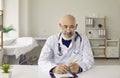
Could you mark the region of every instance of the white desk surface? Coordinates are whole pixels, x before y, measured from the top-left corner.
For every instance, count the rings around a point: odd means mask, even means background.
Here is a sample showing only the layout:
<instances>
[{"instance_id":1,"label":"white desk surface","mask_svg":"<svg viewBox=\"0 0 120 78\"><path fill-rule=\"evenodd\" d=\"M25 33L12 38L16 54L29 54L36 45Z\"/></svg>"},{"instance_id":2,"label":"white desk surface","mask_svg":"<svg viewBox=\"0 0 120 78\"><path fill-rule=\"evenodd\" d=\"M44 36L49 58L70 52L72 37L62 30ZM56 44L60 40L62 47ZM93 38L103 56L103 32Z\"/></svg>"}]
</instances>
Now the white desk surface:
<instances>
[{"instance_id":1,"label":"white desk surface","mask_svg":"<svg viewBox=\"0 0 120 78\"><path fill-rule=\"evenodd\" d=\"M120 65L105 65L101 66L95 66L91 69L85 72L78 74L79 78L120 78ZM12 74L12 78L50 78L49 74L44 72L40 71L40 68L39 70L37 65L13 65L12 70L11 68ZM1 75L1 71L0 69L0 73ZM58 77L57 77L55 78L60 78Z\"/></svg>"}]
</instances>

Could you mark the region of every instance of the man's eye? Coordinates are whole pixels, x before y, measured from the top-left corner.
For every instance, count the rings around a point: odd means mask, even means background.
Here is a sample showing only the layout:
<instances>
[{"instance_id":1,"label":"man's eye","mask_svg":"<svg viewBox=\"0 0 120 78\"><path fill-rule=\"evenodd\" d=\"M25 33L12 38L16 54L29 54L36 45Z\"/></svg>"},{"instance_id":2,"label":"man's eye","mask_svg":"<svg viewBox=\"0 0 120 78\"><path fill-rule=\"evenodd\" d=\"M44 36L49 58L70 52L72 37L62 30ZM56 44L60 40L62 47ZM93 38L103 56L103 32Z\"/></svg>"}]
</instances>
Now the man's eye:
<instances>
[{"instance_id":1,"label":"man's eye","mask_svg":"<svg viewBox=\"0 0 120 78\"><path fill-rule=\"evenodd\" d=\"M69 26L65 25L64 24L64 28L67 28Z\"/></svg>"},{"instance_id":2,"label":"man's eye","mask_svg":"<svg viewBox=\"0 0 120 78\"><path fill-rule=\"evenodd\" d=\"M73 26L70 26L70 28L74 28L76 26L71 25Z\"/></svg>"},{"instance_id":3,"label":"man's eye","mask_svg":"<svg viewBox=\"0 0 120 78\"><path fill-rule=\"evenodd\" d=\"M73 29L76 27L73 25L71 25L70 28Z\"/></svg>"}]
</instances>

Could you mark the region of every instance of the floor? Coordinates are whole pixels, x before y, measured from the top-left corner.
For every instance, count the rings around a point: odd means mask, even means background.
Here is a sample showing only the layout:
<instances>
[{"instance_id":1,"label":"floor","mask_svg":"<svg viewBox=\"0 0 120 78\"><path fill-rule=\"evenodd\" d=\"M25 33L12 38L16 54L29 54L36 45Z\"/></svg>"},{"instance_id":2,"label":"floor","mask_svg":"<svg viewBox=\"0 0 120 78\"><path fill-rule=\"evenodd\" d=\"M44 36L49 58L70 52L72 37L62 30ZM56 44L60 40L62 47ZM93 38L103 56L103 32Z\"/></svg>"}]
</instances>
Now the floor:
<instances>
[{"instance_id":1,"label":"floor","mask_svg":"<svg viewBox=\"0 0 120 78\"><path fill-rule=\"evenodd\" d=\"M95 59L95 65L120 65L120 59Z\"/></svg>"}]
</instances>

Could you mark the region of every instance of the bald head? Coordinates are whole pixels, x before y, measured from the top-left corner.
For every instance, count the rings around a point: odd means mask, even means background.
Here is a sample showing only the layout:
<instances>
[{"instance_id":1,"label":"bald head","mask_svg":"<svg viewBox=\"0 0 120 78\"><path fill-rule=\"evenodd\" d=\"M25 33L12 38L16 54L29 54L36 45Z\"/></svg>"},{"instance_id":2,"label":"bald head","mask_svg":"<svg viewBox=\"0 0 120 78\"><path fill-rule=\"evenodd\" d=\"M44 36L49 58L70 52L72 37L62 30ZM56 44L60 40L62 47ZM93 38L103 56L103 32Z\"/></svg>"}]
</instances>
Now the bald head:
<instances>
[{"instance_id":1,"label":"bald head","mask_svg":"<svg viewBox=\"0 0 120 78\"><path fill-rule=\"evenodd\" d=\"M61 23L67 22L65 23L70 22L75 24L76 22L75 17L71 15L67 15L63 16L63 17L60 23L63 24Z\"/></svg>"},{"instance_id":2,"label":"bald head","mask_svg":"<svg viewBox=\"0 0 120 78\"><path fill-rule=\"evenodd\" d=\"M74 35L75 31L77 28L77 26L76 21L74 16L70 15L65 15L62 19L59 25L60 25L62 32L64 36L64 37L69 38L70 38Z\"/></svg>"}]
</instances>

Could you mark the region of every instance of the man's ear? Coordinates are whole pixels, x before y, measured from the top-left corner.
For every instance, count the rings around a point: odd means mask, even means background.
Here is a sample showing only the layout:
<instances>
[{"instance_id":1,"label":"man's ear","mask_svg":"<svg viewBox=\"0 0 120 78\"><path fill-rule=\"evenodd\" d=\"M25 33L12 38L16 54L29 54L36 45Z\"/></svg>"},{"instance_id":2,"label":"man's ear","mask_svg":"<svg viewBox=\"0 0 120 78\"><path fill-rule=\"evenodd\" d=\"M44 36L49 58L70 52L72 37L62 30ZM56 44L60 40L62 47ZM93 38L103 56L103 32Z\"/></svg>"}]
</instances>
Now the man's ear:
<instances>
[{"instance_id":1,"label":"man's ear","mask_svg":"<svg viewBox=\"0 0 120 78\"><path fill-rule=\"evenodd\" d=\"M76 28L78 25L79 24L76 24Z\"/></svg>"},{"instance_id":2,"label":"man's ear","mask_svg":"<svg viewBox=\"0 0 120 78\"><path fill-rule=\"evenodd\" d=\"M59 23L60 28L61 27L61 23Z\"/></svg>"},{"instance_id":3,"label":"man's ear","mask_svg":"<svg viewBox=\"0 0 120 78\"><path fill-rule=\"evenodd\" d=\"M78 25L79 24L76 24L76 30Z\"/></svg>"}]
</instances>

